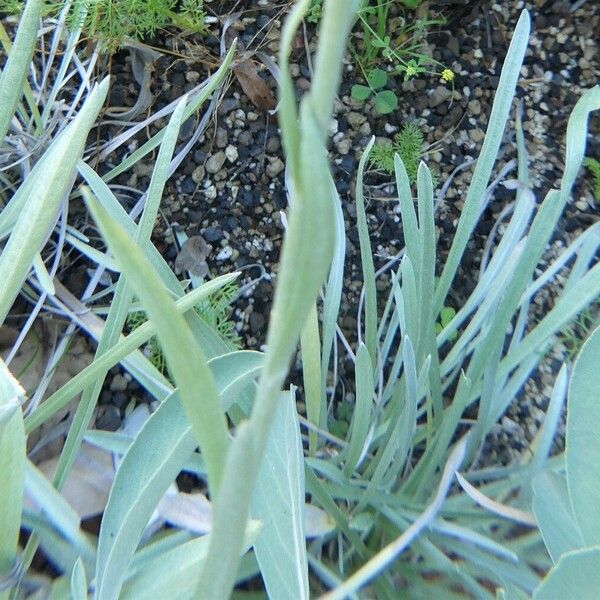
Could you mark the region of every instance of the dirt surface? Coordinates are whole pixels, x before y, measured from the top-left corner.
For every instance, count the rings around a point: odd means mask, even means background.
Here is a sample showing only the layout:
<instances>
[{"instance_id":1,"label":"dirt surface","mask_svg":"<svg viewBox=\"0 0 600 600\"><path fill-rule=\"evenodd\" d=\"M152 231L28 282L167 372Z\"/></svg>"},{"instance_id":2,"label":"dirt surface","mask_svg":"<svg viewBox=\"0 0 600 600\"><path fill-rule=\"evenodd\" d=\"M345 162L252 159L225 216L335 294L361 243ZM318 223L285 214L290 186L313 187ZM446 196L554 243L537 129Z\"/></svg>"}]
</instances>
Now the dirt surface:
<instances>
[{"instance_id":1,"label":"dirt surface","mask_svg":"<svg viewBox=\"0 0 600 600\"><path fill-rule=\"evenodd\" d=\"M464 165L440 201L436 217L438 232L438 264L440 271L454 232L473 167L467 164L478 156L511 34L523 7L532 15L532 34L516 95L521 103L533 187L538 201L561 180L567 119L582 92L597 83L600 72L600 55L595 44L600 36L600 4L590 1L574 12L569 2L535 0L528 2L471 2L445 5L439 9L447 24L431 29L422 50L456 73L453 86L430 74L407 81L392 78L390 84L399 94L399 110L384 116L377 113L372 102L358 102L350 97L350 87L360 81L349 56L331 127L331 161L346 220L347 259L340 325L350 341L355 340L361 277L355 205L355 176L360 157L371 136L389 140L407 123L416 123L425 136L424 158L437 178L440 188L457 167ZM237 73L230 76L219 104L206 129L168 184L153 242L173 264L179 252L175 231L182 230L189 236L201 235L212 248L206 260L212 275L243 269L242 285L258 279L258 283L236 300L233 317L244 348L260 349L264 343L283 231L281 214L286 208L284 157L269 95L276 85L266 57L276 60L281 26L288 4L261 1L244 10L238 2L225 42L237 36L244 50L236 56L237 69L251 67L250 79L260 76L263 88L252 90ZM214 25L214 35L202 40L190 36L163 34L152 43L163 55L155 62L151 88L154 99L149 111L157 111L204 79L219 64L219 27ZM555 375L566 355L560 340L552 354L526 386L523 396L504 418L487 452L490 461L510 462L525 449L540 425ZM368 218L377 269L404 246L393 177L371 167L365 177ZM449 300L458 307L475 286L485 241L503 209L513 201L514 193L498 185L474 234ZM590 178L581 177L545 258L555 257L569 241L598 218ZM132 53L124 50L111 59L112 84L109 110L116 113L134 105L140 91L132 72ZM313 25L308 25L298 36L291 66L299 98L308 87L317 37ZM117 178L124 207L130 208L138 197L134 190L146 190L152 163L148 162ZM129 391L109 381L101 404L117 407L111 427L118 426L118 414ZM516 156L514 122L512 117L495 170L495 176ZM599 118L591 121L588 155L600 157ZM181 141L189 140L199 124L193 117L183 125ZM212 3L220 23L227 21L228 2ZM351 363L341 363L340 376L351 389ZM552 305L551 293L535 300L540 314ZM153 129L141 130L138 141L127 152L144 143ZM107 169L119 163L124 153L117 153L102 166ZM101 130L103 136L118 134L119 126L114 124ZM388 289L389 273L379 278L379 289ZM516 176L514 168L503 175L509 179Z\"/></svg>"}]
</instances>

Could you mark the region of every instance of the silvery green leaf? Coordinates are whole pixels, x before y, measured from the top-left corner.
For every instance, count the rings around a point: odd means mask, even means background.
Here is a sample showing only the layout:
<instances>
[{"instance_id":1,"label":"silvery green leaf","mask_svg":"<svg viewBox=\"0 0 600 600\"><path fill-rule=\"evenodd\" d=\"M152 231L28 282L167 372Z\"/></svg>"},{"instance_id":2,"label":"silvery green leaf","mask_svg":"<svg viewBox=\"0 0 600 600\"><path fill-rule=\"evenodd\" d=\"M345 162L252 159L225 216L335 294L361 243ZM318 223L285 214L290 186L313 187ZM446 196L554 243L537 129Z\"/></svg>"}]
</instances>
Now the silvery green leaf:
<instances>
[{"instance_id":1,"label":"silvery green leaf","mask_svg":"<svg viewBox=\"0 0 600 600\"><path fill-rule=\"evenodd\" d=\"M573 513L584 540L589 545L600 544L600 466L600 437L597 432L600 421L600 393L597 383L597 378L600 367L600 328L597 328L583 346L575 363L569 387L567 409L566 458L566 477Z\"/></svg>"},{"instance_id":2,"label":"silvery green leaf","mask_svg":"<svg viewBox=\"0 0 600 600\"><path fill-rule=\"evenodd\" d=\"M75 563L72 570L70 584L71 600L85 600L87 597L87 587L88 589L86 574L80 557Z\"/></svg>"},{"instance_id":3,"label":"silvery green leaf","mask_svg":"<svg viewBox=\"0 0 600 600\"><path fill-rule=\"evenodd\" d=\"M267 442L252 501L251 515L262 521L263 527L254 545L256 555L265 585L270 598L286 598L309 599L309 593L304 521L304 459L295 402L295 393L291 390L282 393Z\"/></svg>"},{"instance_id":4,"label":"silvery green leaf","mask_svg":"<svg viewBox=\"0 0 600 600\"><path fill-rule=\"evenodd\" d=\"M597 597L600 586L600 546L594 546L581 550L573 551L563 555L541 584L535 591L533 600L552 600L572 598L587 599L591 600Z\"/></svg>"},{"instance_id":5,"label":"silvery green leaf","mask_svg":"<svg viewBox=\"0 0 600 600\"><path fill-rule=\"evenodd\" d=\"M538 474L533 481L533 494L532 508L547 549L555 564L562 554L584 547L583 540L573 514L565 477L549 470L545 470Z\"/></svg>"}]
</instances>

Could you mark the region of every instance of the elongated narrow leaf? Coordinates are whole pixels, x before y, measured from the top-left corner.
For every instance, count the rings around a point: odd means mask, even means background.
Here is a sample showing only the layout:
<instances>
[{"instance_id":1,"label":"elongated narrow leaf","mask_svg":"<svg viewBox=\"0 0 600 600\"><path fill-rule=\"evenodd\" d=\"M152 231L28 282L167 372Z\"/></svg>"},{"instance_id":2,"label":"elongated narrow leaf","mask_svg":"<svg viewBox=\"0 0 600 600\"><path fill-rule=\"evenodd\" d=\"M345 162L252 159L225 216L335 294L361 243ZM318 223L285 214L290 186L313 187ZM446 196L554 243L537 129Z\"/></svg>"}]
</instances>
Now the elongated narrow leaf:
<instances>
[{"instance_id":1,"label":"elongated narrow leaf","mask_svg":"<svg viewBox=\"0 0 600 600\"><path fill-rule=\"evenodd\" d=\"M404 163L397 153L394 158L395 173L398 197L402 220L403 233L406 251L411 260L418 264L420 263L420 259L419 228L415 211L409 178Z\"/></svg>"},{"instance_id":2,"label":"elongated narrow leaf","mask_svg":"<svg viewBox=\"0 0 600 600\"><path fill-rule=\"evenodd\" d=\"M313 306L309 313L307 320L300 334L300 338L302 361L302 367L306 409L308 420L317 427L321 427L326 412L325 397L321 392L321 363L318 319L316 306ZM314 456L317 446L317 432L312 429L309 433L309 453Z\"/></svg>"},{"instance_id":3,"label":"elongated narrow leaf","mask_svg":"<svg viewBox=\"0 0 600 600\"><path fill-rule=\"evenodd\" d=\"M65 240L85 256L91 259L95 263L113 272L119 272L119 268L116 262L108 255L98 250L83 242L73 235L67 234Z\"/></svg>"},{"instance_id":4,"label":"elongated narrow leaf","mask_svg":"<svg viewBox=\"0 0 600 600\"><path fill-rule=\"evenodd\" d=\"M293 44L294 37L310 4L310 0L300 0L294 4L283 26L279 51L280 70L279 89L279 112L283 125L281 129L282 140L291 174L292 180L299 176L299 141L300 133L299 129L295 87L289 69L289 59Z\"/></svg>"},{"instance_id":5,"label":"elongated narrow leaf","mask_svg":"<svg viewBox=\"0 0 600 600\"><path fill-rule=\"evenodd\" d=\"M371 357L365 344L361 344L357 352L355 367L356 389L356 397L354 411L351 423L350 435L344 470L345 477L350 477L353 473L359 462L367 441L367 435L369 430L374 392L374 383Z\"/></svg>"},{"instance_id":6,"label":"elongated narrow leaf","mask_svg":"<svg viewBox=\"0 0 600 600\"><path fill-rule=\"evenodd\" d=\"M530 477L534 477L542 468L550 455L552 444L555 438L560 419L567 395L568 383L568 377L567 366L565 363L561 368L556 378L546 414L542 427L534 439L532 446L533 456L530 463Z\"/></svg>"},{"instance_id":7,"label":"elongated narrow leaf","mask_svg":"<svg viewBox=\"0 0 600 600\"><path fill-rule=\"evenodd\" d=\"M295 402L294 390L282 393L259 472L253 497L251 512L253 518L261 520L263 525L254 547L269 598L296 598L300 600L309 599L308 574L304 525L304 459Z\"/></svg>"},{"instance_id":8,"label":"elongated narrow leaf","mask_svg":"<svg viewBox=\"0 0 600 600\"><path fill-rule=\"evenodd\" d=\"M87 580L82 560L78 558L72 570L70 584L71 600L87 600Z\"/></svg>"},{"instance_id":9,"label":"elongated narrow leaf","mask_svg":"<svg viewBox=\"0 0 600 600\"><path fill-rule=\"evenodd\" d=\"M38 513L33 513L28 509L24 507L22 518L22 529L31 532L49 562L59 571L70 573L78 559L82 559L87 575L93 575L95 555L85 554L86 549L72 540L65 539L50 522Z\"/></svg>"},{"instance_id":10,"label":"elongated narrow leaf","mask_svg":"<svg viewBox=\"0 0 600 600\"><path fill-rule=\"evenodd\" d=\"M423 361L422 356L425 352L429 329L432 329L433 316L433 299L436 255L435 250L435 233L434 216L433 185L431 173L425 163L421 162L418 169L418 203L420 248L418 270L419 292L419 313L421 317L419 341L420 352L417 350L417 365Z\"/></svg>"},{"instance_id":11,"label":"elongated narrow leaf","mask_svg":"<svg viewBox=\"0 0 600 600\"><path fill-rule=\"evenodd\" d=\"M4 141L4 139L17 106L24 92L24 87L35 47L42 4L43 0L29 0L26 4L20 19L20 23L15 40L8 59L0 76L0 141Z\"/></svg>"},{"instance_id":12,"label":"elongated narrow leaf","mask_svg":"<svg viewBox=\"0 0 600 600\"><path fill-rule=\"evenodd\" d=\"M316 68L311 93L302 101L299 127L292 123L285 134L287 142L295 133L301 133L298 145L292 152L298 157L299 168L291 183L291 204L267 338L267 356L257 390L255 404L248 427L239 431L227 459L229 468L225 474L223 486L232 492L226 495L221 491L216 500L211 548L205 564L199 591L202 598L228 597L237 573L243 531L248 515L250 495L267 439L274 413L302 327L329 270L333 251L334 225L334 209L329 192L331 177L325 145L327 129L341 73L342 59L358 1L353 0L344 3L328 2L321 27L326 42L321 44L316 59Z\"/></svg>"},{"instance_id":13,"label":"elongated narrow leaf","mask_svg":"<svg viewBox=\"0 0 600 600\"><path fill-rule=\"evenodd\" d=\"M80 530L80 517L45 477L31 462L27 460L25 475L25 490L35 506L35 509L41 511L40 519L56 533L68 542L75 554L80 556L89 564L95 559L95 549L85 533Z\"/></svg>"},{"instance_id":14,"label":"elongated narrow leaf","mask_svg":"<svg viewBox=\"0 0 600 600\"><path fill-rule=\"evenodd\" d=\"M600 545L600 467L600 437L597 432L600 421L600 392L596 379L600 366L600 328L597 328L582 348L575 364L569 388L567 412L566 455L566 478L574 516L585 542L589 545Z\"/></svg>"},{"instance_id":15,"label":"elongated narrow leaf","mask_svg":"<svg viewBox=\"0 0 600 600\"><path fill-rule=\"evenodd\" d=\"M322 311L322 354L321 377L321 392L323 396L322 403L326 404L326 388L332 349L334 341L336 324L340 305L343 283L346 242L344 217L339 196L337 192L332 178L330 176L330 186L335 213L335 239L333 257L326 288ZM337 382L333 381L334 390Z\"/></svg>"},{"instance_id":16,"label":"elongated narrow leaf","mask_svg":"<svg viewBox=\"0 0 600 600\"><path fill-rule=\"evenodd\" d=\"M43 290L49 295L55 295L55 288L51 277L48 272L39 252L34 258L33 263L33 268L36 276Z\"/></svg>"},{"instance_id":17,"label":"elongated narrow leaf","mask_svg":"<svg viewBox=\"0 0 600 600\"><path fill-rule=\"evenodd\" d=\"M597 597L600 586L600 545L581 550L570 552L562 556L557 565L553 568L533 595L534 600L552 600L572 598L588 599L592 600Z\"/></svg>"},{"instance_id":18,"label":"elongated narrow leaf","mask_svg":"<svg viewBox=\"0 0 600 600\"><path fill-rule=\"evenodd\" d=\"M26 467L26 481L25 486L27 493L37 507L43 511L45 516L62 535L68 539L76 537L79 533L80 518L77 514L57 491L53 489L51 484L39 470L28 460Z\"/></svg>"},{"instance_id":19,"label":"elongated narrow leaf","mask_svg":"<svg viewBox=\"0 0 600 600\"><path fill-rule=\"evenodd\" d=\"M376 337L377 333L377 306L375 272L373 260L373 255L370 242L364 200L364 190L363 179L366 162L375 141L374 136L370 141L361 158L359 165L356 186L356 200L357 226L359 237L364 290L365 294L364 312L365 316L365 343L374 369L376 365L377 359Z\"/></svg>"},{"instance_id":20,"label":"elongated narrow leaf","mask_svg":"<svg viewBox=\"0 0 600 600\"><path fill-rule=\"evenodd\" d=\"M436 315L441 309L469 239L480 213L480 206L502 139L527 46L530 28L530 19L528 11L523 11L516 26L503 67L498 87L495 94L487 132L467 194L456 234L437 287L434 302L434 311Z\"/></svg>"},{"instance_id":21,"label":"elongated narrow leaf","mask_svg":"<svg viewBox=\"0 0 600 600\"><path fill-rule=\"evenodd\" d=\"M36 164L11 201L17 202L20 198L23 203L9 239L0 256L0 279L4 282L0 293L0 323L4 322L5 318L25 279L36 256L47 239L55 220L60 204L71 183L76 163L82 154L87 136L104 102L108 89L109 81L107 77L100 85L94 88L77 116L56 139Z\"/></svg>"},{"instance_id":22,"label":"elongated narrow leaf","mask_svg":"<svg viewBox=\"0 0 600 600\"><path fill-rule=\"evenodd\" d=\"M0 359L0 496L2 500L0 504L0 568L0 574L9 573L13 567L17 558L17 554L24 486L24 473L26 456L25 437L22 412L19 403L19 399L25 392L18 382L9 371L4 362Z\"/></svg>"}]
</instances>

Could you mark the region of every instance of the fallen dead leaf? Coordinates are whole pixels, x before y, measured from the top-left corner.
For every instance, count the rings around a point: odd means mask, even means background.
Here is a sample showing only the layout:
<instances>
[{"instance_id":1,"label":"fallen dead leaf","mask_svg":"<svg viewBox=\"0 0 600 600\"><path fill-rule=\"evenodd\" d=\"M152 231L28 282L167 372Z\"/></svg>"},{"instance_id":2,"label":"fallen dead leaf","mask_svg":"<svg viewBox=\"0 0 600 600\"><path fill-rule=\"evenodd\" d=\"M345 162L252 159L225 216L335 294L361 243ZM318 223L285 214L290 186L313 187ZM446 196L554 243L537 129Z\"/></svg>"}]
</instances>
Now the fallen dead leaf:
<instances>
[{"instance_id":1,"label":"fallen dead leaf","mask_svg":"<svg viewBox=\"0 0 600 600\"><path fill-rule=\"evenodd\" d=\"M265 81L260 77L256 63L248 59L239 63L232 69L243 90L255 107L262 111L273 110L276 106L276 100L271 90Z\"/></svg>"},{"instance_id":2,"label":"fallen dead leaf","mask_svg":"<svg viewBox=\"0 0 600 600\"><path fill-rule=\"evenodd\" d=\"M200 277L206 276L209 272L206 260L208 253L211 248L200 235L196 235L187 239L183 245L175 261L175 273L179 274L184 271L188 271L193 275Z\"/></svg>"}]
</instances>

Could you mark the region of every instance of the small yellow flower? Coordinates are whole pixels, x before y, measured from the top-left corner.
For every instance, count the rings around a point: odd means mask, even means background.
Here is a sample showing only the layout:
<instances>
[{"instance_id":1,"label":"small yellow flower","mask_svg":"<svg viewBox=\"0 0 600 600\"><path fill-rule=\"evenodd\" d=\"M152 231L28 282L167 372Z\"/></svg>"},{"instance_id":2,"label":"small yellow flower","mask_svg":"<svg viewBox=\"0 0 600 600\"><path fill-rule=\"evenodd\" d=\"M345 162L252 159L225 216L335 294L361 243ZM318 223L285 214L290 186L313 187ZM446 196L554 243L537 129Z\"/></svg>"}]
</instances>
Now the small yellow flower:
<instances>
[{"instance_id":1,"label":"small yellow flower","mask_svg":"<svg viewBox=\"0 0 600 600\"><path fill-rule=\"evenodd\" d=\"M442 79L448 82L452 82L453 81L455 76L454 72L450 69L446 68L442 71L441 75Z\"/></svg>"}]
</instances>

